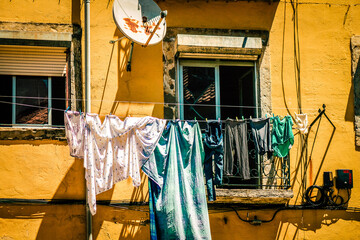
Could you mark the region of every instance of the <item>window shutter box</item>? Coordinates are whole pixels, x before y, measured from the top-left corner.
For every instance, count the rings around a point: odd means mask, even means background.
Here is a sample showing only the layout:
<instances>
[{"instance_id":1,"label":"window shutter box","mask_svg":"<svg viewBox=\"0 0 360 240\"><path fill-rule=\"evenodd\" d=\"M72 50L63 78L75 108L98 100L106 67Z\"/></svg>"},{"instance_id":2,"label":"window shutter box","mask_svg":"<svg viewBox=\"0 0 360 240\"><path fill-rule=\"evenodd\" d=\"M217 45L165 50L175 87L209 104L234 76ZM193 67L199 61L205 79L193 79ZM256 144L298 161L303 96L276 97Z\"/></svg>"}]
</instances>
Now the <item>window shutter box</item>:
<instances>
[{"instance_id":1,"label":"window shutter box","mask_svg":"<svg viewBox=\"0 0 360 240\"><path fill-rule=\"evenodd\" d=\"M38 76L65 76L66 72L66 52L67 48L63 47L51 47L29 46L7 45L0 45L0 75L15 75Z\"/></svg>"},{"instance_id":2,"label":"window shutter box","mask_svg":"<svg viewBox=\"0 0 360 240\"><path fill-rule=\"evenodd\" d=\"M223 36L197 35L182 34L178 34L175 45L176 47L176 53L179 58L187 58L210 59L238 60L257 60L259 56L262 52L262 41L260 37L245 37Z\"/></svg>"}]
</instances>

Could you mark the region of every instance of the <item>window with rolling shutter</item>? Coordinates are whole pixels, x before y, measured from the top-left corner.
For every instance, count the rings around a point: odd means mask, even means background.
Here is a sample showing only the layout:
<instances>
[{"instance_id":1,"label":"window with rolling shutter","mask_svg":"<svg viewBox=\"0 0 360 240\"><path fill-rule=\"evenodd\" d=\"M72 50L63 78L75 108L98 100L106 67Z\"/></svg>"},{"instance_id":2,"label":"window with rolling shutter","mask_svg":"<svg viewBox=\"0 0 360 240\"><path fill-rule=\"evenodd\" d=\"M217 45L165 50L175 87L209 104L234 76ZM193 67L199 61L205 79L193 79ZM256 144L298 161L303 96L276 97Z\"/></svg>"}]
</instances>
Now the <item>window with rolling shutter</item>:
<instances>
[{"instance_id":1,"label":"window with rolling shutter","mask_svg":"<svg viewBox=\"0 0 360 240\"><path fill-rule=\"evenodd\" d=\"M66 48L62 47L51 47L29 46L7 45L0 45L0 75L11 75L34 76L56 76L58 77L65 76L66 72Z\"/></svg>"},{"instance_id":2,"label":"window with rolling shutter","mask_svg":"<svg viewBox=\"0 0 360 240\"><path fill-rule=\"evenodd\" d=\"M16 45L0 45L0 80L2 83L0 90L0 106L3 111L0 117L0 125L5 126L23 125L36 126L62 126L63 122L62 111L65 107L66 97L67 58L66 47L60 47L22 46Z\"/></svg>"}]
</instances>

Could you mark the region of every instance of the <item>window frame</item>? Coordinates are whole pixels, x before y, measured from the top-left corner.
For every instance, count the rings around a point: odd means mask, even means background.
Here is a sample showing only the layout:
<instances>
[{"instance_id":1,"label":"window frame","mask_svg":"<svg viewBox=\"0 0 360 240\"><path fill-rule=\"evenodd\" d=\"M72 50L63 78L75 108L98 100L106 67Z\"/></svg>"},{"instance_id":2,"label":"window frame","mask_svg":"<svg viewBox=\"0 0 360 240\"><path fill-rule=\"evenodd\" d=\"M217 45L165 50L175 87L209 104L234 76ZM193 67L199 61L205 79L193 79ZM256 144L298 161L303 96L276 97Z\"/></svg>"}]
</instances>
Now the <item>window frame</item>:
<instances>
[{"instance_id":1,"label":"window frame","mask_svg":"<svg viewBox=\"0 0 360 240\"><path fill-rule=\"evenodd\" d=\"M73 46L75 38L70 41L50 41L44 40L44 41L24 39L13 39L13 42L8 42L8 39L0 39L0 45L8 46L29 47L61 48L63 48L65 55L65 71L63 71L62 75L42 74L43 73L35 74L28 73L12 74L0 74L3 76L10 76L12 84L11 95L11 123L0 123L0 128L9 130L11 129L15 130L19 128L29 128L34 130L39 129L47 129L52 128L57 129L59 128L64 129L64 125L53 125L54 120L53 107L53 79L60 77L64 78L65 89L64 100L66 107L71 106L71 92L75 92L75 88L71 84L71 78L75 72L75 65L72 61L74 56L74 46ZM16 84L17 78L22 77L33 77L38 78L40 77L48 81L47 88L47 100L48 104L47 108L48 112L47 123L38 124L18 123L16 121L16 108L20 105L16 103L19 96L17 96L17 88ZM59 33L60 35L65 33Z\"/></svg>"},{"instance_id":2,"label":"window frame","mask_svg":"<svg viewBox=\"0 0 360 240\"><path fill-rule=\"evenodd\" d=\"M181 120L185 120L184 117L184 101L183 97L184 92L183 87L183 67L213 67L215 70L215 99L216 117L218 120L221 116L220 99L220 66L242 66L253 67L254 69L253 81L254 85L254 93L255 111L256 117L260 116L260 107L259 109L260 100L258 96L258 78L256 68L257 70L257 61L223 60L216 59L212 60L194 59L181 59L177 58L177 68L178 70L176 75L178 88L177 91L179 107L178 108L178 115Z\"/></svg>"},{"instance_id":3,"label":"window frame","mask_svg":"<svg viewBox=\"0 0 360 240\"><path fill-rule=\"evenodd\" d=\"M16 93L16 81L18 76L14 75L10 77L12 77L12 119L11 126L32 127L37 127L35 128L42 127L57 127L53 125L52 124L52 77L50 76L47 77L48 84L47 86L47 90L48 98L47 96L48 104L48 119L47 123L41 124L22 124L16 123L16 115L17 99L18 97ZM1 124L0 122L0 126L3 125L8 125L6 124Z\"/></svg>"}]
</instances>

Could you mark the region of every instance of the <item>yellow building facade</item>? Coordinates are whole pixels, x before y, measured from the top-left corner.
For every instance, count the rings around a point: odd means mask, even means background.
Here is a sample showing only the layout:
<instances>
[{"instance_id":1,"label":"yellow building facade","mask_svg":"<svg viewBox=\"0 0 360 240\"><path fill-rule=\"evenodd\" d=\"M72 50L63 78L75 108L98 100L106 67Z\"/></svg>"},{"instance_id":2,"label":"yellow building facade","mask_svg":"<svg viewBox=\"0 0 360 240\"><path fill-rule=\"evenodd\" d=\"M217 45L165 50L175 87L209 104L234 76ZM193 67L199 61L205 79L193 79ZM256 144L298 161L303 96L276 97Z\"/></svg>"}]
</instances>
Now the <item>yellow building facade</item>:
<instances>
[{"instance_id":1,"label":"yellow building facade","mask_svg":"<svg viewBox=\"0 0 360 240\"><path fill-rule=\"evenodd\" d=\"M218 60L227 61L232 56L235 63L250 62L254 67L256 86L258 116L295 114L301 111L308 114L309 123L316 119L325 104L325 113L337 129L322 115L320 128L315 124L310 130L308 139L300 134L295 134L295 142L290 152L290 185L288 190L267 189L259 194L248 189L235 191L239 195L225 194L214 203L209 203L209 214L212 239L358 239L360 235L360 203L358 162L360 158L360 62L360 3L355 0L243 1L162 0L156 1L160 8L169 12L166 18L168 30L163 43L146 47L134 44L130 71L126 70L131 43L127 37L113 44L108 42L123 36L114 23L112 12L113 1L92 0L90 6L91 112L100 114L102 120L106 114L112 113L123 119L127 116L151 116L168 119L179 118L178 99L180 62L184 59L189 62ZM49 126L22 126L15 124L0 126L0 239L86 239L85 185L83 160L70 157L63 129ZM36 46L69 50L66 56L67 86L66 105L75 110L84 109L85 83L84 2L73 0L48 1L42 0L0 1L0 48L0 58L7 54L8 46ZM97 196L98 210L92 218L92 239L150 239L147 178L142 173L142 185L138 188L133 188L131 178L116 184L114 188ZM335 174L335 169L352 169L354 187L351 191L351 198L344 208L307 208L301 207L302 181L307 187L313 184L322 185L322 173L329 170ZM260 46L254 47L239 46L224 53L220 48L209 48L197 52L186 44L181 48L179 40L181 34L196 36L238 37L248 39L248 43L259 41ZM339 193L347 200L346 191ZM198 54L203 54L200 61Z\"/></svg>"}]
</instances>

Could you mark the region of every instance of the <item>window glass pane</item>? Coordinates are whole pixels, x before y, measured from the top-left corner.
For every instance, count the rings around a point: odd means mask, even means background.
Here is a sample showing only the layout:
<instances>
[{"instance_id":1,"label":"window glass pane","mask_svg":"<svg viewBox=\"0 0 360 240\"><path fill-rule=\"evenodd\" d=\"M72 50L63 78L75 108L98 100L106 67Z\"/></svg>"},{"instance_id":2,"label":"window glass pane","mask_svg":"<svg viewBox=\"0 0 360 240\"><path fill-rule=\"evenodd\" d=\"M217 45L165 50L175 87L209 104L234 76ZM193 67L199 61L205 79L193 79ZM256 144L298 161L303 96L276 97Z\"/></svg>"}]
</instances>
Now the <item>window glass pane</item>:
<instances>
[{"instance_id":1,"label":"window glass pane","mask_svg":"<svg viewBox=\"0 0 360 240\"><path fill-rule=\"evenodd\" d=\"M254 67L234 66L220 66L220 91L221 113L221 119L231 118L234 119L243 117L245 118L256 117L255 101L254 72ZM231 176L224 176L223 183L229 188L253 188L258 188L258 159L256 154L254 154L255 148L251 133L251 129L248 123L248 133L247 137L248 141L250 176L250 180L243 180L240 176L240 168L236 153L234 156L234 170Z\"/></svg>"},{"instance_id":2,"label":"window glass pane","mask_svg":"<svg viewBox=\"0 0 360 240\"><path fill-rule=\"evenodd\" d=\"M2 112L0 115L0 124L11 124L12 122L12 76L10 76L0 75L0 80L1 84L0 91L0 108Z\"/></svg>"},{"instance_id":3,"label":"window glass pane","mask_svg":"<svg viewBox=\"0 0 360 240\"><path fill-rule=\"evenodd\" d=\"M52 77L52 107L55 108L52 112L52 124L55 125L64 125L64 113L65 112L56 110L57 109L63 109L67 108L65 107L66 99L65 101L66 96L65 83L65 77Z\"/></svg>"},{"instance_id":4,"label":"window glass pane","mask_svg":"<svg viewBox=\"0 0 360 240\"><path fill-rule=\"evenodd\" d=\"M204 118L212 119L216 119L215 94L215 69L210 67L191 67L183 66L183 95L184 103L189 105L184 105L184 119L194 119L195 117L198 119L206 119ZM212 105L214 106L207 106Z\"/></svg>"},{"instance_id":5,"label":"window glass pane","mask_svg":"<svg viewBox=\"0 0 360 240\"><path fill-rule=\"evenodd\" d=\"M33 106L26 106L16 105L16 123L23 124L44 124L48 123L48 99L47 101L48 93L48 77L31 77L17 76L16 81L16 85L17 103L22 104L31 105ZM35 106L40 106L46 108L40 108Z\"/></svg>"},{"instance_id":6,"label":"window glass pane","mask_svg":"<svg viewBox=\"0 0 360 240\"><path fill-rule=\"evenodd\" d=\"M254 76L254 67L228 66L220 66L220 101L222 106L221 109L221 118L224 119L228 118L236 119L236 117L240 118L244 115L244 118L255 117L256 109L255 109Z\"/></svg>"}]
</instances>

